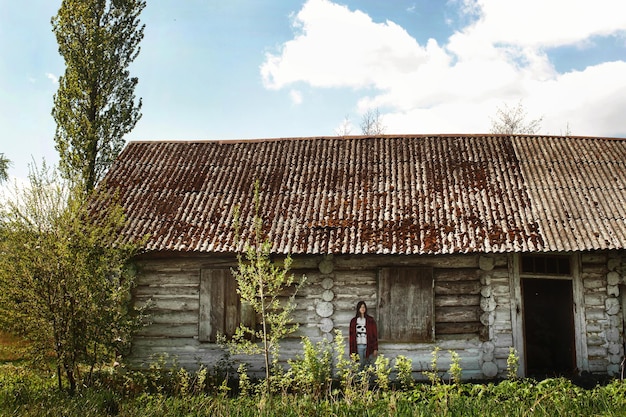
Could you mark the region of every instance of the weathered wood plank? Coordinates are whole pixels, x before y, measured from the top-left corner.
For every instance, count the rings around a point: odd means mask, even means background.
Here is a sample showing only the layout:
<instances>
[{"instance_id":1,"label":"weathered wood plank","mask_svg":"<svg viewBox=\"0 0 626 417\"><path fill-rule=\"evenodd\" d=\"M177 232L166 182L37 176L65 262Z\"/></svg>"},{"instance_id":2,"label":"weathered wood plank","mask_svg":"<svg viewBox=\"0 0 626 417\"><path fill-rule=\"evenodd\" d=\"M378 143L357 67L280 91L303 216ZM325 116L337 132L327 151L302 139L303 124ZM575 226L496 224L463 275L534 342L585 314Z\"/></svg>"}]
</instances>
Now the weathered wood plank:
<instances>
[{"instance_id":1,"label":"weathered wood plank","mask_svg":"<svg viewBox=\"0 0 626 417\"><path fill-rule=\"evenodd\" d=\"M484 326L479 322L450 323L446 323L438 322L435 327L435 334L438 338L440 335L449 334L447 335L453 334L478 333Z\"/></svg>"},{"instance_id":2,"label":"weathered wood plank","mask_svg":"<svg viewBox=\"0 0 626 417\"><path fill-rule=\"evenodd\" d=\"M182 296L162 297L164 296L156 297L144 296L133 298L136 305L140 307L145 305L151 302L153 310L193 311L197 311L199 307L199 300L197 296Z\"/></svg>"},{"instance_id":3,"label":"weathered wood plank","mask_svg":"<svg viewBox=\"0 0 626 417\"><path fill-rule=\"evenodd\" d=\"M433 268L386 268L382 270L378 288L379 300L378 304L379 336L381 340L406 341L426 341L432 339L432 330L434 306L433 301Z\"/></svg>"},{"instance_id":4,"label":"weathered wood plank","mask_svg":"<svg viewBox=\"0 0 626 417\"><path fill-rule=\"evenodd\" d=\"M138 332L138 336L157 337L171 337L175 338L186 337L196 337L198 334L198 323L190 324L163 324L155 323L142 328Z\"/></svg>"},{"instance_id":5,"label":"weathered wood plank","mask_svg":"<svg viewBox=\"0 0 626 417\"><path fill-rule=\"evenodd\" d=\"M386 256L336 256L334 259L336 270L347 269L354 269L379 268L393 266L438 267L441 268L451 267L466 268L478 268L479 255L456 255L422 256L417 257L409 256L404 256L388 255Z\"/></svg>"},{"instance_id":6,"label":"weathered wood plank","mask_svg":"<svg viewBox=\"0 0 626 417\"><path fill-rule=\"evenodd\" d=\"M145 286L138 286L133 289L133 294L140 297L143 296L195 296L197 297L199 293L199 284L189 284L187 285L167 285Z\"/></svg>"},{"instance_id":7,"label":"weathered wood plank","mask_svg":"<svg viewBox=\"0 0 626 417\"><path fill-rule=\"evenodd\" d=\"M478 269L462 268L436 268L434 271L434 278L436 282L447 281L474 281L479 279L482 272Z\"/></svg>"},{"instance_id":8,"label":"weathered wood plank","mask_svg":"<svg viewBox=\"0 0 626 417\"><path fill-rule=\"evenodd\" d=\"M482 312L479 307L439 307L435 309L436 324L437 323L471 322L475 322L480 321L480 316Z\"/></svg>"},{"instance_id":9,"label":"weathered wood plank","mask_svg":"<svg viewBox=\"0 0 626 417\"><path fill-rule=\"evenodd\" d=\"M453 282L450 281L446 282L435 282L435 295L447 295L480 294L481 286L480 281L469 281Z\"/></svg>"},{"instance_id":10,"label":"weathered wood plank","mask_svg":"<svg viewBox=\"0 0 626 417\"><path fill-rule=\"evenodd\" d=\"M477 295L435 295L435 307L461 306L480 306L480 295L476 294Z\"/></svg>"},{"instance_id":11,"label":"weathered wood plank","mask_svg":"<svg viewBox=\"0 0 626 417\"><path fill-rule=\"evenodd\" d=\"M135 282L137 286L148 285L184 285L193 284L197 285L199 281L200 271L195 269L191 270L181 271L150 271L139 275Z\"/></svg>"},{"instance_id":12,"label":"weathered wood plank","mask_svg":"<svg viewBox=\"0 0 626 417\"><path fill-rule=\"evenodd\" d=\"M149 322L156 324L190 324L197 325L198 321L198 311L196 310L185 311L163 310L151 310L149 313Z\"/></svg>"}]
</instances>

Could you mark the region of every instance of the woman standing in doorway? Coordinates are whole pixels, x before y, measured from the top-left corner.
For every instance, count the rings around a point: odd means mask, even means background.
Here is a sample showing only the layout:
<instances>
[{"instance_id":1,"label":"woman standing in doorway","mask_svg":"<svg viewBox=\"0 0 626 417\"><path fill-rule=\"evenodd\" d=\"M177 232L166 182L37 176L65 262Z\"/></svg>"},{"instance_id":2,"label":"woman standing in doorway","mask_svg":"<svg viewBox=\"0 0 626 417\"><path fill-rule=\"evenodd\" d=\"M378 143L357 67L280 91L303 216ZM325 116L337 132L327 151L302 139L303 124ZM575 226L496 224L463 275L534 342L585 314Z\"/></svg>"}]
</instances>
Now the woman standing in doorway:
<instances>
[{"instance_id":1,"label":"woman standing in doorway","mask_svg":"<svg viewBox=\"0 0 626 417\"><path fill-rule=\"evenodd\" d=\"M356 308L356 315L351 321L349 327L349 341L350 355L355 353L359 355L360 367L362 370L368 362L378 354L378 340L377 327L374 318L367 314L367 307L365 301L358 301Z\"/></svg>"}]
</instances>

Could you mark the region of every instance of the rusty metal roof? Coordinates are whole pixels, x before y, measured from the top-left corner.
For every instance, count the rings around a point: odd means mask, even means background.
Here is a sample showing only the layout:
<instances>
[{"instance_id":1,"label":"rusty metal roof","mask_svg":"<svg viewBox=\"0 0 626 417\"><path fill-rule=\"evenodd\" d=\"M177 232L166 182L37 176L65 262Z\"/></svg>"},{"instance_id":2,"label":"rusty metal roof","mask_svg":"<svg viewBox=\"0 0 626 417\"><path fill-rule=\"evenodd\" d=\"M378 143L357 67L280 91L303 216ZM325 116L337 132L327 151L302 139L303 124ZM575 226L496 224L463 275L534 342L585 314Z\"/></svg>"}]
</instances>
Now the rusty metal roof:
<instances>
[{"instance_id":1,"label":"rusty metal roof","mask_svg":"<svg viewBox=\"0 0 626 417\"><path fill-rule=\"evenodd\" d=\"M126 208L129 221L124 233L131 237L150 236L145 248L152 251L229 252L238 250L233 226L235 207L239 205L242 225L251 226L254 215L254 182L260 181L260 217L274 253L351 254L440 254L484 252L566 251L600 249L622 249L626 247L626 139L481 135L388 135L384 136L324 137L238 141L164 142L130 142L105 177L107 187L117 189L121 204ZM250 227L243 227L241 240L249 238Z\"/></svg>"}]
</instances>

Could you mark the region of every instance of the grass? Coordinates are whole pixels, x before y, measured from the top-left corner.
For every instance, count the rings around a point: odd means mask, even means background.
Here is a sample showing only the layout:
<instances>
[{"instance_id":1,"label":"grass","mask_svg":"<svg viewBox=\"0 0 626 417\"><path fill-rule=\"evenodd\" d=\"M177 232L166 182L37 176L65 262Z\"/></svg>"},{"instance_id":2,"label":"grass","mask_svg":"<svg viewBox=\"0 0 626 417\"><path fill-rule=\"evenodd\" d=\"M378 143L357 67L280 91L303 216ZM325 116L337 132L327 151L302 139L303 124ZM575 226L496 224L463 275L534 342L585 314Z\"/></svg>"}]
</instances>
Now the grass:
<instances>
[{"instance_id":1,"label":"grass","mask_svg":"<svg viewBox=\"0 0 626 417\"><path fill-rule=\"evenodd\" d=\"M626 416L626 384L616 380L588 390L577 386L567 379L560 378L541 381L519 380L485 384L418 384L411 390L368 391L349 399L339 390L317 399L308 394L275 394L272 398L254 394L246 396L227 395L214 392L184 393L163 385L161 390L147 390L123 394L124 390L115 384L103 383L81 389L77 394L72 396L57 389L53 378L48 374L32 370L22 365L0 364L0 416L133 416L277 416L284 417L299 416L477 416L512 416L516 417L581 415L588 416ZM156 381L157 386L164 382Z\"/></svg>"},{"instance_id":2,"label":"grass","mask_svg":"<svg viewBox=\"0 0 626 417\"><path fill-rule=\"evenodd\" d=\"M477 416L549 417L577 415L592 416L626 416L626 383L616 380L584 389L563 378L547 379L539 382L532 380L505 380L498 383L474 384L460 382L448 384L438 379L433 383L418 383L406 389L368 389L347 392L335 383L324 395L316 395L314 390L300 390L297 394L289 391L269 397L258 394L238 395L232 390L223 390L207 375L200 384L199 375L156 366L152 370L141 372L112 368L103 370L89 386L82 385L75 396L58 390L54 373L29 368L22 361L23 341L0 332L0 416L66 416L70 417L111 416L225 416L278 416L282 417L319 416Z\"/></svg>"},{"instance_id":3,"label":"grass","mask_svg":"<svg viewBox=\"0 0 626 417\"><path fill-rule=\"evenodd\" d=\"M18 362L24 359L23 351L26 347L26 343L22 340L7 333L0 330L0 363L5 362Z\"/></svg>"}]
</instances>

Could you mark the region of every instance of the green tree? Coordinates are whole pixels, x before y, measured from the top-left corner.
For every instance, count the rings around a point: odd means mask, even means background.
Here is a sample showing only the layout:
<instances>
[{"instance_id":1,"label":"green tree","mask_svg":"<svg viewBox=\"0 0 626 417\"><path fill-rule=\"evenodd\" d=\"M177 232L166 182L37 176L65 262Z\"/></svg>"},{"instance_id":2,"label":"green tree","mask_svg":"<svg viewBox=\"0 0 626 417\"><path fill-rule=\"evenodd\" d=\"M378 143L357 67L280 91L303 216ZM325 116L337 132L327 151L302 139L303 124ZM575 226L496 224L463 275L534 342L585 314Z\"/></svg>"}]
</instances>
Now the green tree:
<instances>
[{"instance_id":1,"label":"green tree","mask_svg":"<svg viewBox=\"0 0 626 417\"><path fill-rule=\"evenodd\" d=\"M137 246L119 241L119 231L125 221L121 208L114 204L102 204L96 196L85 202L84 193L44 165L41 169L31 168L27 187L15 189L14 196L3 203L0 219L0 327L27 340L32 358L47 362L52 354L56 364L59 388L63 388L62 375L66 377L70 392L74 392L79 377L78 364L89 364L89 378L96 365L110 362L125 347L133 330L139 325L141 314L130 303L130 291L134 275L127 261L136 253Z\"/></svg>"},{"instance_id":2,"label":"green tree","mask_svg":"<svg viewBox=\"0 0 626 417\"><path fill-rule=\"evenodd\" d=\"M230 349L235 352L244 352L250 354L262 354L265 362L266 381L266 393L270 394L271 370L278 361L280 340L297 330L298 324L290 325L292 321L291 314L295 307L294 299L298 287L303 281L294 287L294 276L289 273L292 262L290 255L285 258L282 266L273 263L270 257L271 253L271 242L262 236L263 221L259 214L260 207L259 182L256 181L254 195L255 215L253 221L252 238L243 244L244 254L238 254L238 267L233 272L238 284L238 292L243 302L253 310L260 319L260 330L249 328L245 323L240 325L229 345ZM239 213L237 209L235 225L236 235L240 235ZM292 293L285 301L287 291Z\"/></svg>"},{"instance_id":3,"label":"green tree","mask_svg":"<svg viewBox=\"0 0 626 417\"><path fill-rule=\"evenodd\" d=\"M4 153L0 153L0 183L1 183L8 180L8 169L11 164L10 160L9 159L5 157Z\"/></svg>"},{"instance_id":4,"label":"green tree","mask_svg":"<svg viewBox=\"0 0 626 417\"><path fill-rule=\"evenodd\" d=\"M56 148L60 156L60 166L65 177L81 178L87 192L93 189L124 146L124 136L133 129L141 116L141 99L136 103L134 92L138 79L130 76L128 67L140 53L139 44L143 37L144 25L140 25L139 16L146 4L144 0L63 0L60 9L51 22L59 47L59 52L66 62L65 74L59 78L59 88L54 97L53 117L57 124L55 136Z\"/></svg>"}]
</instances>

